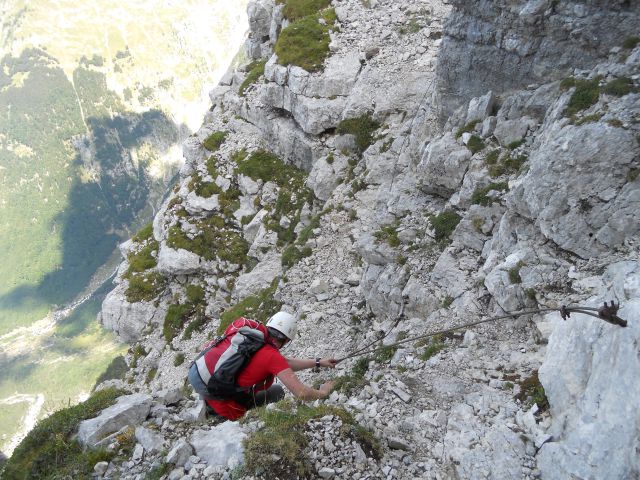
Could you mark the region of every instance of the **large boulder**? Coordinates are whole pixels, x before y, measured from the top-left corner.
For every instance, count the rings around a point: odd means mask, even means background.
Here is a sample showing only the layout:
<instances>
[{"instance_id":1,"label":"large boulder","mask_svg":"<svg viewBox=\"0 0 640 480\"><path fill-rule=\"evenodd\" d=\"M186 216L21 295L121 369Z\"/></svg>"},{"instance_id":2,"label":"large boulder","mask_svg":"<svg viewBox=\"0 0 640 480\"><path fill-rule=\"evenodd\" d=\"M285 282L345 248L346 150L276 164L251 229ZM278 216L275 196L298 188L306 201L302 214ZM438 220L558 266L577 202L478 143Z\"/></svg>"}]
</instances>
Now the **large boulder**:
<instances>
[{"instance_id":1,"label":"large boulder","mask_svg":"<svg viewBox=\"0 0 640 480\"><path fill-rule=\"evenodd\" d=\"M238 422L226 422L208 430L200 430L196 431L190 436L189 441L195 450L197 456L211 465L220 465L224 467L234 467L243 461L244 454L242 443L246 435L242 430Z\"/></svg>"},{"instance_id":2,"label":"large boulder","mask_svg":"<svg viewBox=\"0 0 640 480\"><path fill-rule=\"evenodd\" d=\"M156 320L164 318L165 311L162 306L155 306L153 302L142 302L128 303L125 292L128 286L123 282L115 287L106 297L103 301L101 311L98 317L98 321L106 328L115 332L123 342L133 342L140 339L142 330L155 319Z\"/></svg>"},{"instance_id":3,"label":"large boulder","mask_svg":"<svg viewBox=\"0 0 640 480\"><path fill-rule=\"evenodd\" d=\"M543 445L537 456L539 468L543 478L554 479L577 478L638 478L640 474L640 457L637 452L640 417L636 399L640 397L640 383L638 377L640 362L637 346L640 340L640 291L640 262L628 261L610 265L602 278L610 290L607 295L584 302L593 307L601 306L604 300L616 299L621 302L620 316L630 322L626 328L610 325L600 320L575 314L565 322L557 322L550 337L545 360L538 373L550 404L553 422L551 427L552 441Z\"/></svg>"},{"instance_id":4,"label":"large boulder","mask_svg":"<svg viewBox=\"0 0 640 480\"><path fill-rule=\"evenodd\" d=\"M82 421L79 426L77 438L84 445L91 447L95 446L102 438L127 426L133 426L141 424L148 416L152 403L152 396L139 393L120 397L116 404L103 410L97 417L87 420Z\"/></svg>"},{"instance_id":5,"label":"large boulder","mask_svg":"<svg viewBox=\"0 0 640 480\"><path fill-rule=\"evenodd\" d=\"M640 188L630 175L636 158L640 153L640 147L633 132L601 123L593 123L580 126L568 125L563 128L546 128L549 134L544 137L529 161L530 167L528 174L507 198L509 207L526 217L536 222L543 234L561 247L584 258L588 258L610 250L640 232Z\"/></svg>"},{"instance_id":6,"label":"large boulder","mask_svg":"<svg viewBox=\"0 0 640 480\"><path fill-rule=\"evenodd\" d=\"M158 257L158 263L157 267L160 272L166 275L170 275L191 274L196 272L202 268L203 260L200 256L192 252L182 249L174 249L166 245L163 241L160 246Z\"/></svg>"},{"instance_id":7,"label":"large boulder","mask_svg":"<svg viewBox=\"0 0 640 480\"><path fill-rule=\"evenodd\" d=\"M250 295L254 294L263 289L268 287L274 279L282 274L281 254L271 254L249 272L241 275L237 278L235 285L235 292L238 299L242 299Z\"/></svg>"},{"instance_id":8,"label":"large boulder","mask_svg":"<svg viewBox=\"0 0 640 480\"><path fill-rule=\"evenodd\" d=\"M426 193L438 195L447 198L459 189L470 162L472 154L465 146L459 144L452 133L448 132L442 137L434 141L427 146L418 167L417 173L420 179L420 188Z\"/></svg>"}]
</instances>

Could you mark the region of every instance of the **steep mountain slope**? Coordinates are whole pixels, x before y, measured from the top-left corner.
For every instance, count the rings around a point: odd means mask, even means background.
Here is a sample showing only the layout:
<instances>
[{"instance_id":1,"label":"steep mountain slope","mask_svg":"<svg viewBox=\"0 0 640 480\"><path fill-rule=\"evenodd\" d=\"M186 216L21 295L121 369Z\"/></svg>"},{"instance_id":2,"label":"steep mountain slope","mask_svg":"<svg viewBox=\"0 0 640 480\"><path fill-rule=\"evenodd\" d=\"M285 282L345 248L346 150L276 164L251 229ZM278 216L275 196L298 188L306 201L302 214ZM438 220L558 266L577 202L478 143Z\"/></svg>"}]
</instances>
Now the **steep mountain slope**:
<instances>
[{"instance_id":1,"label":"steep mountain slope","mask_svg":"<svg viewBox=\"0 0 640 480\"><path fill-rule=\"evenodd\" d=\"M185 161L180 181L149 227L121 247L125 257L115 285L103 304L100 320L132 344L125 379L106 382L140 393L120 400L137 404L136 431L123 424L90 421L81 425L80 440L112 450L110 460L95 467L106 478L139 478L150 469L167 478L499 478L632 478L637 475L638 414L627 400L640 394L637 356L640 266L638 262L640 145L638 141L640 49L633 33L640 11L626 2L492 2L490 11L469 12L468 2L337 1L297 16L291 5L264 0L249 4L251 32L246 48L257 63L229 73L211 94L213 107L200 130L184 144ZM619 301L626 328L577 314L563 322L558 312L509 319L384 349L339 363L340 386L327 401L309 408L285 402L242 423L204 424L202 402L179 389L199 346L241 313L262 320L281 307L300 314L300 336L291 346L290 356L344 356L389 332L382 345L512 311L576 304L596 307L611 299ZM457 60L502 55L534 75L510 76L510 67L485 76L494 64L480 63L478 77ZM583 32L606 31L597 47L583 55L581 36L561 33L568 23ZM226 435L235 447L245 438L245 467L238 467L240 451L231 448L226 456L211 446ZM475 13L504 33L481 35L455 26L477 24ZM528 41L537 54L517 53ZM563 47L563 64L549 53ZM454 81L447 90L444 70ZM308 383L319 378L303 371Z\"/></svg>"}]
</instances>

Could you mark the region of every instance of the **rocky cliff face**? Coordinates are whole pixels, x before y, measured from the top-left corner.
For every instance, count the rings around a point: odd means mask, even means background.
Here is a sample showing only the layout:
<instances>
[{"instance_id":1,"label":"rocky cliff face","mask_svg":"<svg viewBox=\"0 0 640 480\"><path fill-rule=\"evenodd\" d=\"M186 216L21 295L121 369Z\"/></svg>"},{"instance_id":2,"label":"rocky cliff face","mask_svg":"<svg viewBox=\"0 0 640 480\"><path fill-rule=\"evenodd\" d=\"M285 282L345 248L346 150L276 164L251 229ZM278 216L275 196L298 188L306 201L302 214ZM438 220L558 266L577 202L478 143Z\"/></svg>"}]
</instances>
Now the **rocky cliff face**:
<instances>
[{"instance_id":1,"label":"rocky cliff face","mask_svg":"<svg viewBox=\"0 0 640 480\"><path fill-rule=\"evenodd\" d=\"M638 414L632 401L640 394L637 319L639 313L640 145L638 141L640 48L627 31L638 22L638 9L627 2L487 2L479 7L472 2L338 1L311 22L327 34L328 51L320 69L286 64L279 40L299 24L271 0L250 3L249 55L263 63L228 74L211 96L213 105L199 132L185 143L185 164L178 184L164 203L150 230L122 248L126 257L115 289L104 302L101 321L137 345L129 357L128 389L155 393L183 384L187 363L221 323L241 312L260 318L281 307L300 314L299 338L292 344L290 356L345 355L393 327L401 309L406 314L383 343L452 327L508 311L575 304L597 306L610 299L620 302L626 329L576 314L564 322L556 312L491 323L419 343L406 343L361 360L346 360L337 370L358 387L337 389L326 403L346 408L383 443L379 456L351 437L343 438L340 417L327 416L307 422L305 455L313 478L632 478L638 475ZM223 461L206 454L189 457L209 428L199 425L203 411L195 398L167 400L164 391L142 428L157 427L170 454L164 458L141 431L133 458L99 468L108 475L134 478L155 462L171 462L170 478L226 478L237 463L237 451ZM249 437L265 426L255 420L239 427ZM245 477L264 477L267 473L244 470Z\"/></svg>"}]
</instances>

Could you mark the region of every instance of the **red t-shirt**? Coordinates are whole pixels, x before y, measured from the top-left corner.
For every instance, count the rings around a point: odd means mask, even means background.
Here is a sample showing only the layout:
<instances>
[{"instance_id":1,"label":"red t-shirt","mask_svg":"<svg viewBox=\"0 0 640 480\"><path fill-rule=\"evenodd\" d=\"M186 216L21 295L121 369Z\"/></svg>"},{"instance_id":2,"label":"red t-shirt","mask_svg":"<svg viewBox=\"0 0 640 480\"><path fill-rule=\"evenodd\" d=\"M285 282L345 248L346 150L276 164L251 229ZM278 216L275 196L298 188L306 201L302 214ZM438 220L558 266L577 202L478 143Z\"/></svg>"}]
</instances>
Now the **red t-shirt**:
<instances>
[{"instance_id":1,"label":"red t-shirt","mask_svg":"<svg viewBox=\"0 0 640 480\"><path fill-rule=\"evenodd\" d=\"M240 387L249 387L257 384L255 391L267 390L272 384L275 376L284 370L290 367L286 360L274 346L267 344L255 353L247 365L238 376L237 382ZM207 403L220 415L228 419L233 420L240 418L245 414L247 410L244 406L233 400L207 400ZM253 321L242 319L238 319L229 326L227 331L234 327L239 328ZM257 326L251 325L254 329Z\"/></svg>"}]
</instances>

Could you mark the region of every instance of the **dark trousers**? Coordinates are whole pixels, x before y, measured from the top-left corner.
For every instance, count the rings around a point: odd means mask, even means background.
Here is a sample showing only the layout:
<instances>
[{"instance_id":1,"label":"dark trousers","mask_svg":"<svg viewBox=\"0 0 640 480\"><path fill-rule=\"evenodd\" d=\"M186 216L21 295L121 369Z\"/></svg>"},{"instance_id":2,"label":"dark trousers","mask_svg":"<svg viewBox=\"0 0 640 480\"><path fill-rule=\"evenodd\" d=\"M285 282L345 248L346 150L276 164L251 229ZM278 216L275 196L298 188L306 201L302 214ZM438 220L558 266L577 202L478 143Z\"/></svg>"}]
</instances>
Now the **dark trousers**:
<instances>
[{"instance_id":1,"label":"dark trousers","mask_svg":"<svg viewBox=\"0 0 640 480\"><path fill-rule=\"evenodd\" d=\"M281 385L274 384L266 390L260 391L253 394L252 393L244 395L238 398L234 399L240 403L248 409L259 407L271 403L277 402L281 400L286 396L284 390Z\"/></svg>"}]
</instances>

